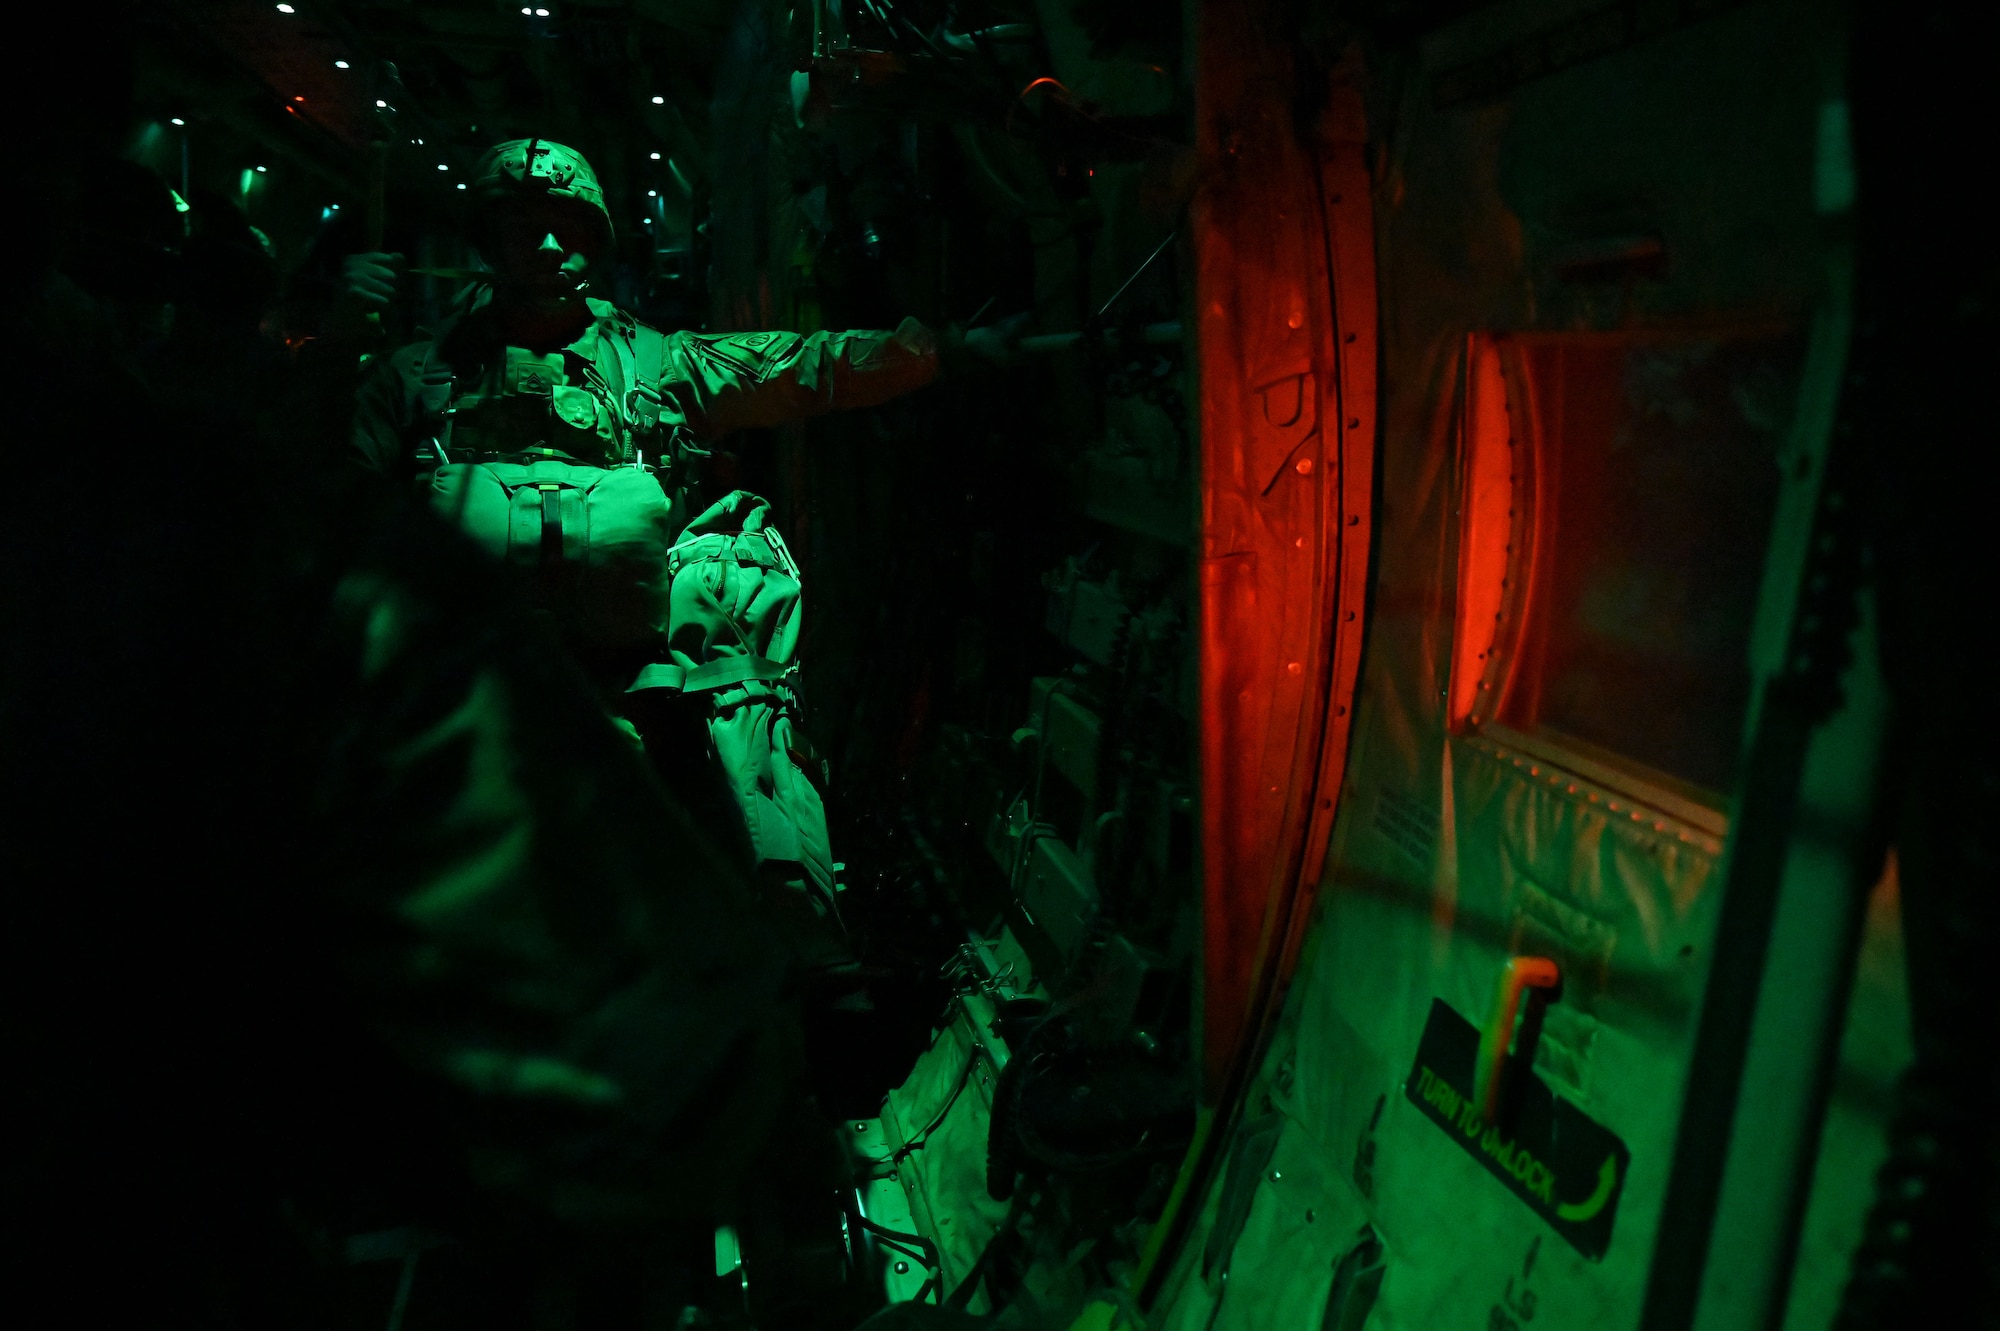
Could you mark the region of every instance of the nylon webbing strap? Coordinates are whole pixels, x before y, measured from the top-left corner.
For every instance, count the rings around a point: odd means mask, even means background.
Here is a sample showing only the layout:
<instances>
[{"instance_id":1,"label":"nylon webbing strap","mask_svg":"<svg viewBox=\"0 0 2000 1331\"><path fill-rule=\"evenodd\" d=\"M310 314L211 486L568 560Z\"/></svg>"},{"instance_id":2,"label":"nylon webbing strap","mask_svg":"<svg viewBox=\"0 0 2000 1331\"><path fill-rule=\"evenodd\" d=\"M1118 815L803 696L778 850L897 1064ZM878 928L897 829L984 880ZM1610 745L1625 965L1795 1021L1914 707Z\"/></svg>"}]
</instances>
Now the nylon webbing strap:
<instances>
[{"instance_id":1,"label":"nylon webbing strap","mask_svg":"<svg viewBox=\"0 0 2000 1331\"><path fill-rule=\"evenodd\" d=\"M703 665L689 672L684 687L686 691L702 691L722 688L752 680L774 681L782 679L790 673L790 666L759 656L741 655L723 658Z\"/></svg>"},{"instance_id":2,"label":"nylon webbing strap","mask_svg":"<svg viewBox=\"0 0 2000 1331\"><path fill-rule=\"evenodd\" d=\"M669 552L669 572L671 576L687 565L698 561L727 558L737 563L787 572L793 571L788 560L765 532L742 532L738 533L712 533L684 542Z\"/></svg>"},{"instance_id":3,"label":"nylon webbing strap","mask_svg":"<svg viewBox=\"0 0 2000 1331\"><path fill-rule=\"evenodd\" d=\"M540 494L541 520L541 557L544 562L559 562L564 556L562 510L562 486L552 483L540 483L536 487Z\"/></svg>"},{"instance_id":4,"label":"nylon webbing strap","mask_svg":"<svg viewBox=\"0 0 2000 1331\"><path fill-rule=\"evenodd\" d=\"M741 655L722 658L689 670L671 664L657 663L642 668L626 691L631 692L655 689L670 689L685 693L712 691L751 681L779 681L790 675L792 667L762 656Z\"/></svg>"},{"instance_id":5,"label":"nylon webbing strap","mask_svg":"<svg viewBox=\"0 0 2000 1331\"><path fill-rule=\"evenodd\" d=\"M661 377L648 362L653 360L663 369L666 338L652 329L634 326L626 331L626 336L614 351L630 358L626 368L626 402L628 414L638 422L642 431L649 432L657 425L664 404ZM649 357L648 352L659 353Z\"/></svg>"},{"instance_id":6,"label":"nylon webbing strap","mask_svg":"<svg viewBox=\"0 0 2000 1331\"><path fill-rule=\"evenodd\" d=\"M683 688L687 674L683 667L668 663L654 663L643 667L626 690L627 693L663 689L679 692Z\"/></svg>"}]
</instances>

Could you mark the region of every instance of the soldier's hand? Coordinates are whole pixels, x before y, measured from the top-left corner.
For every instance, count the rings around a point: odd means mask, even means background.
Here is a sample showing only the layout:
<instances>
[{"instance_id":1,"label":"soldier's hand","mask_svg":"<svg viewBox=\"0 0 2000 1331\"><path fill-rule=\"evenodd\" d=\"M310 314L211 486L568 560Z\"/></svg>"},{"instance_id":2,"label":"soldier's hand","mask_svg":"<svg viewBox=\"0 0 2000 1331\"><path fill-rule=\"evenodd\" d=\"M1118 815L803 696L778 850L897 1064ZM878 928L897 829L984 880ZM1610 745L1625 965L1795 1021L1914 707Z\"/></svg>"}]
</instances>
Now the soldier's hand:
<instances>
[{"instance_id":1,"label":"soldier's hand","mask_svg":"<svg viewBox=\"0 0 2000 1331\"><path fill-rule=\"evenodd\" d=\"M340 288L327 317L325 335L336 341L365 341L380 334L373 318L395 300L401 280L404 256L399 253L368 252L349 256L344 260Z\"/></svg>"},{"instance_id":2,"label":"soldier's hand","mask_svg":"<svg viewBox=\"0 0 2000 1331\"><path fill-rule=\"evenodd\" d=\"M953 328L947 331L945 342L948 351L960 353L951 358L958 361L997 367L1011 366L1018 358L1018 342L1031 317L1030 313L1022 311L994 323L967 330Z\"/></svg>"},{"instance_id":3,"label":"soldier's hand","mask_svg":"<svg viewBox=\"0 0 2000 1331\"><path fill-rule=\"evenodd\" d=\"M405 257L399 253L370 253L348 255L343 264L341 297L368 309L379 310L388 306L396 297Z\"/></svg>"}]
</instances>

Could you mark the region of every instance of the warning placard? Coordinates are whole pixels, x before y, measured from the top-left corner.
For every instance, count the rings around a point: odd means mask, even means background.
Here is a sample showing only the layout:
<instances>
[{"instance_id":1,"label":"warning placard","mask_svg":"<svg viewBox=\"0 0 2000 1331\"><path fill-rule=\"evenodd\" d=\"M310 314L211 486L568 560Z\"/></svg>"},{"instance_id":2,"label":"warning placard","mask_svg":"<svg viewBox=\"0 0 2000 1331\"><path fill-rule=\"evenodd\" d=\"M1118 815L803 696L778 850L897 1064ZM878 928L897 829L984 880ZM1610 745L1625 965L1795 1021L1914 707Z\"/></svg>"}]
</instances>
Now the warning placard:
<instances>
[{"instance_id":1,"label":"warning placard","mask_svg":"<svg viewBox=\"0 0 2000 1331\"><path fill-rule=\"evenodd\" d=\"M1472 1093L1481 1032L1439 999L1434 1001L1404 1093L1449 1136L1588 1259L1599 1260L1609 1246L1613 1221L1631 1157L1621 1139L1554 1093L1526 1067L1511 1067L1501 1113L1493 1125L1481 1121Z\"/></svg>"}]
</instances>

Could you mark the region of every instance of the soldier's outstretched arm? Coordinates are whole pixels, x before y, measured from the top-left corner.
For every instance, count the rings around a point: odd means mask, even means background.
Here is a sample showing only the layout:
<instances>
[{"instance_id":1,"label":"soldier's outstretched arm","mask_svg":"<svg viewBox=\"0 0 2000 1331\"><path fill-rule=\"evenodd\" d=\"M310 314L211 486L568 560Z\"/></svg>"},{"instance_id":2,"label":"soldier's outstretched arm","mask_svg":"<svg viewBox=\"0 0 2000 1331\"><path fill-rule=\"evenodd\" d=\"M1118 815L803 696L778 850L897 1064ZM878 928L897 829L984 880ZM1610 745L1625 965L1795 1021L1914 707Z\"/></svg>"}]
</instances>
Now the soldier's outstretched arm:
<instances>
[{"instance_id":1,"label":"soldier's outstretched arm","mask_svg":"<svg viewBox=\"0 0 2000 1331\"><path fill-rule=\"evenodd\" d=\"M664 391L675 399L693 430L702 437L718 437L742 428L771 426L831 412L879 404L933 382L939 371L939 339L915 319L906 319L896 330L795 333L775 331L728 334L676 334L668 340Z\"/></svg>"}]
</instances>

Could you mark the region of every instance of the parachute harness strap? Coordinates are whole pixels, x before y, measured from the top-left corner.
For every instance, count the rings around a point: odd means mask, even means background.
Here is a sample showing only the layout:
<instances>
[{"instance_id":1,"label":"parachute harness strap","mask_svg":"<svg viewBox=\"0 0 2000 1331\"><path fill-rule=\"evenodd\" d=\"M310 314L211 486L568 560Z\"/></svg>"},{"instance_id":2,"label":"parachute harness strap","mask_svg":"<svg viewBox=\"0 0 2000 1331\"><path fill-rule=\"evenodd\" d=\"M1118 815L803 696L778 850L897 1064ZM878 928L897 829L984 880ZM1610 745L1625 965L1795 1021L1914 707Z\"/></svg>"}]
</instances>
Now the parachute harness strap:
<instances>
[{"instance_id":1,"label":"parachute harness strap","mask_svg":"<svg viewBox=\"0 0 2000 1331\"><path fill-rule=\"evenodd\" d=\"M747 650L749 645L735 619L705 587L700 589L719 618L735 632L746 651L689 668L670 663L654 663L641 668L626 692L665 690L677 693L711 692L741 685L770 684L785 692L797 675L798 665L779 662ZM742 566L760 567L797 576L798 569L775 529L745 532L710 532L682 541L667 551L668 579L676 578L682 569L693 563L730 561Z\"/></svg>"},{"instance_id":2,"label":"parachute harness strap","mask_svg":"<svg viewBox=\"0 0 2000 1331\"><path fill-rule=\"evenodd\" d=\"M758 567L784 572L798 579L798 570L781 538L774 529L767 528L757 531L724 533L710 532L680 542L667 552L668 575L671 579L685 566L697 562L728 560L739 565Z\"/></svg>"},{"instance_id":3,"label":"parachute harness strap","mask_svg":"<svg viewBox=\"0 0 2000 1331\"><path fill-rule=\"evenodd\" d=\"M751 682L783 683L796 672L796 667L755 655L737 655L717 659L697 667L687 668L671 663L654 663L643 667L625 691L629 693L659 690L682 694L716 691Z\"/></svg>"}]
</instances>

